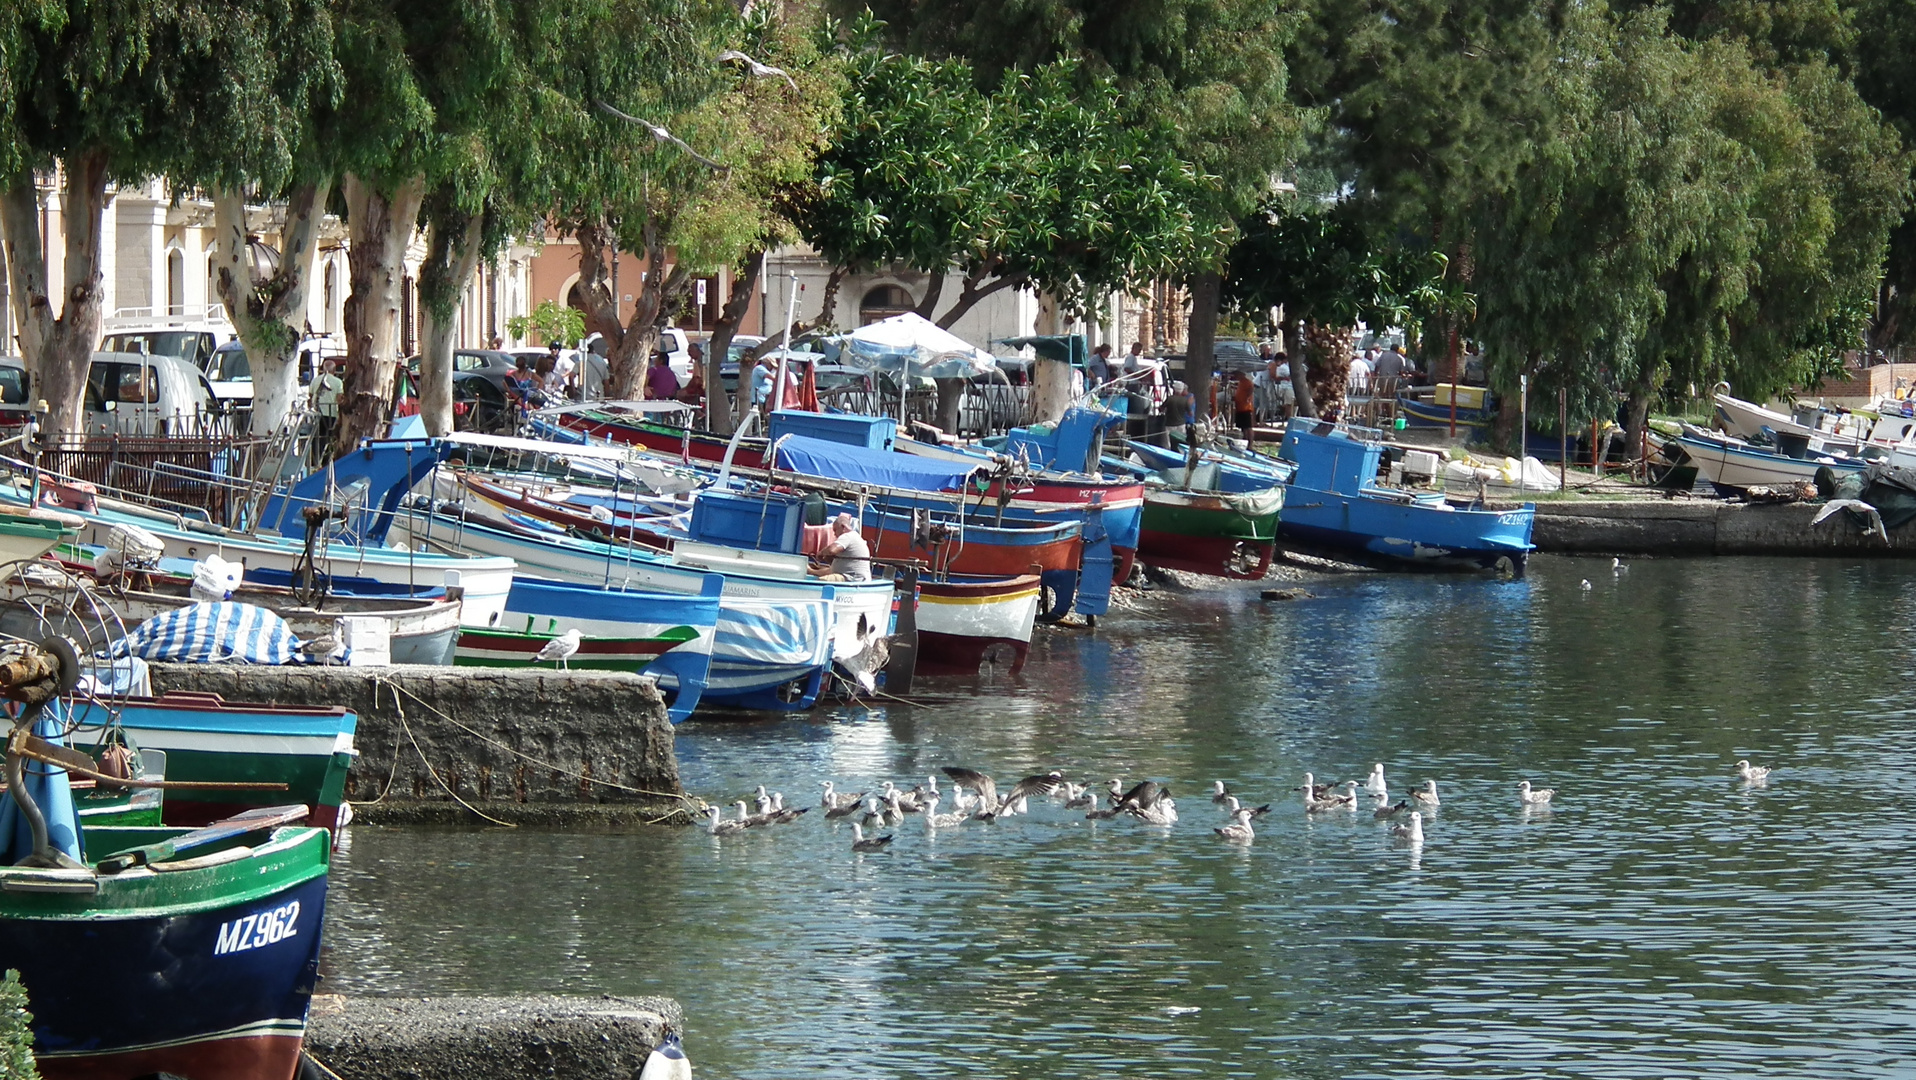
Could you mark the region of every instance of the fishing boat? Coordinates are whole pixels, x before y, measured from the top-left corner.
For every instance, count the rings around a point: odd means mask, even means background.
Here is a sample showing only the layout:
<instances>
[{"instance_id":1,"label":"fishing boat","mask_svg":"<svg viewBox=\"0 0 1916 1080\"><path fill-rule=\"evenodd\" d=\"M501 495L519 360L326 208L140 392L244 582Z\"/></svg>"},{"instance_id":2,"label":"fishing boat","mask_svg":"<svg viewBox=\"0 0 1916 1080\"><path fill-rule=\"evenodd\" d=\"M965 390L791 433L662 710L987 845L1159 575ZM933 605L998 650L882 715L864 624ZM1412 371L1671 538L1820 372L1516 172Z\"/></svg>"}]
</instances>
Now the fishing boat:
<instances>
[{"instance_id":1,"label":"fishing boat","mask_svg":"<svg viewBox=\"0 0 1916 1080\"><path fill-rule=\"evenodd\" d=\"M8 800L0 829L8 843L0 869L0 967L17 970L29 997L36 1068L48 1080L95 1080L168 1074L202 1080L292 1080L298 1068L308 1008L317 978L331 844L327 830L301 826L308 808L294 805L252 810L201 829L87 824L75 811L68 774L104 780L93 759L63 744L60 693L71 690L77 678L75 657L50 642L44 647L14 645L5 672L7 697L31 702L7 743Z\"/></svg>"},{"instance_id":2,"label":"fishing boat","mask_svg":"<svg viewBox=\"0 0 1916 1080\"><path fill-rule=\"evenodd\" d=\"M1041 577L1027 574L1003 579L973 578L921 579L918 584L917 622L918 640L917 672L921 674L975 674L987 662L1016 675L1025 664L1040 602Z\"/></svg>"},{"instance_id":3,"label":"fishing boat","mask_svg":"<svg viewBox=\"0 0 1916 1080\"><path fill-rule=\"evenodd\" d=\"M833 661L849 662L869 647L871 637L890 633L893 588L889 581L827 583L808 577L805 558L681 540L669 554L567 536L501 528L452 516L442 507L414 508L400 526L410 542L440 550L506 555L532 577L617 591L701 596L709 573L724 577L705 701L747 708L803 709L814 703L826 670Z\"/></svg>"},{"instance_id":4,"label":"fishing boat","mask_svg":"<svg viewBox=\"0 0 1916 1080\"><path fill-rule=\"evenodd\" d=\"M1787 455L1768 448L1756 447L1743 440L1686 426L1685 433L1674 440L1683 450L1702 478L1720 487L1732 489L1813 482L1817 471L1826 468L1838 473L1860 473L1868 467L1869 461L1863 458L1830 453L1821 453L1802 447L1800 456Z\"/></svg>"},{"instance_id":5,"label":"fishing boat","mask_svg":"<svg viewBox=\"0 0 1916 1080\"><path fill-rule=\"evenodd\" d=\"M116 742L166 753L167 779L185 784L213 786L189 788L165 800L165 821L171 825L202 825L240 811L296 800L312 807L310 823L328 829L339 825L347 775L355 757L356 714L341 707L228 704L217 694L173 691L158 697L130 697L110 705L95 700L73 705L74 747L97 755ZM223 786L234 784L270 785L264 788Z\"/></svg>"},{"instance_id":6,"label":"fishing boat","mask_svg":"<svg viewBox=\"0 0 1916 1080\"><path fill-rule=\"evenodd\" d=\"M1273 557L1286 490L1280 486L1265 491L1239 494L1165 487L1147 487L1138 558L1144 565L1235 579L1260 579L1267 573Z\"/></svg>"},{"instance_id":7,"label":"fishing boat","mask_svg":"<svg viewBox=\"0 0 1916 1080\"><path fill-rule=\"evenodd\" d=\"M1426 569L1486 569L1514 576L1522 574L1533 546L1534 503L1506 511L1467 509L1449 503L1443 494L1382 486L1375 482L1384 448L1378 433L1316 420L1294 417L1286 428L1281 455L1297 467L1287 487L1279 533L1287 546L1390 567Z\"/></svg>"},{"instance_id":8,"label":"fishing boat","mask_svg":"<svg viewBox=\"0 0 1916 1080\"><path fill-rule=\"evenodd\" d=\"M60 521L18 513L0 513L0 567L37 559L76 533L74 527Z\"/></svg>"},{"instance_id":9,"label":"fishing boat","mask_svg":"<svg viewBox=\"0 0 1916 1080\"><path fill-rule=\"evenodd\" d=\"M565 662L568 668L637 672L654 675L668 700L668 713L675 724L690 716L703 696L709 679L715 637L721 614L722 575L709 574L698 596L632 592L523 579L515 582L499 627L465 629L458 638L456 665L497 667L530 665L553 639L576 629L582 635L576 652Z\"/></svg>"}]
</instances>

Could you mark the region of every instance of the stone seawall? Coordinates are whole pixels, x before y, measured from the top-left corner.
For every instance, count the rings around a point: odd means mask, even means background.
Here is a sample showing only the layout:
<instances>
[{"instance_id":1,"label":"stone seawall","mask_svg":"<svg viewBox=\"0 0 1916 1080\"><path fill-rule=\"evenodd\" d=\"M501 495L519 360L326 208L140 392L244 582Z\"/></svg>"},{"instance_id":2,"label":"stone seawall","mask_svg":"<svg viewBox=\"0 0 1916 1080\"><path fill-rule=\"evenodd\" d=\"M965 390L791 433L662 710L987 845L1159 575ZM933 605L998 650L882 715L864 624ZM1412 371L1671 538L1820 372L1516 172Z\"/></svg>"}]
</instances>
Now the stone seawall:
<instances>
[{"instance_id":1,"label":"stone seawall","mask_svg":"<svg viewBox=\"0 0 1916 1080\"><path fill-rule=\"evenodd\" d=\"M683 1030L679 1003L669 998L480 997L329 997L315 997L304 1046L313 1059L342 1080L518 1080L542 1076L626 1078L637 1077L651 1051L671 1031Z\"/></svg>"},{"instance_id":2,"label":"stone seawall","mask_svg":"<svg viewBox=\"0 0 1916 1080\"><path fill-rule=\"evenodd\" d=\"M1538 504L1533 540L1540 551L1571 554L1740 555L1841 555L1906 556L1916 552L1916 522L1882 535L1861 530L1847 512L1838 512L1818 525L1811 522L1824 506L1817 504L1756 505L1720 502L1673 500L1636 500L1628 501L1552 501Z\"/></svg>"},{"instance_id":3,"label":"stone seawall","mask_svg":"<svg viewBox=\"0 0 1916 1080\"><path fill-rule=\"evenodd\" d=\"M589 821L617 824L653 819L682 805L673 729L652 679L630 673L409 666L350 668L260 667L237 665L153 664L154 691L183 690L216 693L229 702L343 706L357 713L357 759L348 777L347 795L360 819L400 822L474 821L471 808L502 821L560 825Z\"/></svg>"}]
</instances>

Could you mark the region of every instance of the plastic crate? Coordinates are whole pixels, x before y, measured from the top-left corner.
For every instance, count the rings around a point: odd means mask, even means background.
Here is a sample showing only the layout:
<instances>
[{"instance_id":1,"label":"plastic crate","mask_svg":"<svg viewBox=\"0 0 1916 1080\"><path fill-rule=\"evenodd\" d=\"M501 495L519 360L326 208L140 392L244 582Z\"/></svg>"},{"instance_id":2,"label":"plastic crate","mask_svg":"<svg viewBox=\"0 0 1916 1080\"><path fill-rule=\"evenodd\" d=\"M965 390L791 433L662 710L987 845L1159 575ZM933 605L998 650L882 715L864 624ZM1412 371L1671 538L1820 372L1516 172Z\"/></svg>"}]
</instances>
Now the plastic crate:
<instances>
[{"instance_id":1,"label":"plastic crate","mask_svg":"<svg viewBox=\"0 0 1916 1080\"><path fill-rule=\"evenodd\" d=\"M804 504L800 498L782 495L743 495L707 490L698 495L693 506L689 531L696 540L709 544L788 553L797 553Z\"/></svg>"},{"instance_id":2,"label":"plastic crate","mask_svg":"<svg viewBox=\"0 0 1916 1080\"><path fill-rule=\"evenodd\" d=\"M887 451L893 448L896 432L896 421L893 417L811 412L796 410L782 410L771 413L770 436L774 442L783 435L794 434L847 445Z\"/></svg>"}]
</instances>

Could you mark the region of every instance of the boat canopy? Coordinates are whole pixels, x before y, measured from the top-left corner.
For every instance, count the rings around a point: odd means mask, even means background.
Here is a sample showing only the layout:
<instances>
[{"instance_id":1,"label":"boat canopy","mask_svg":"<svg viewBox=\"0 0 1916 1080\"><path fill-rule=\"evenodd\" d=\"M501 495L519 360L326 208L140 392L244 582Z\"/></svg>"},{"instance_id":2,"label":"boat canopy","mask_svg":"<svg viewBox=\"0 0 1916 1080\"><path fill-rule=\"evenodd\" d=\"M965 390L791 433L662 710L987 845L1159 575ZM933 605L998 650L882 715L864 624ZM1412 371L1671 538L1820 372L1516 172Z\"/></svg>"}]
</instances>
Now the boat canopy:
<instances>
[{"instance_id":1,"label":"boat canopy","mask_svg":"<svg viewBox=\"0 0 1916 1080\"><path fill-rule=\"evenodd\" d=\"M966 462L921 458L889 451L875 450L795 434L784 436L776 442L774 451L776 468L844 482L927 492L959 490L975 473L991 468L986 461Z\"/></svg>"}]
</instances>

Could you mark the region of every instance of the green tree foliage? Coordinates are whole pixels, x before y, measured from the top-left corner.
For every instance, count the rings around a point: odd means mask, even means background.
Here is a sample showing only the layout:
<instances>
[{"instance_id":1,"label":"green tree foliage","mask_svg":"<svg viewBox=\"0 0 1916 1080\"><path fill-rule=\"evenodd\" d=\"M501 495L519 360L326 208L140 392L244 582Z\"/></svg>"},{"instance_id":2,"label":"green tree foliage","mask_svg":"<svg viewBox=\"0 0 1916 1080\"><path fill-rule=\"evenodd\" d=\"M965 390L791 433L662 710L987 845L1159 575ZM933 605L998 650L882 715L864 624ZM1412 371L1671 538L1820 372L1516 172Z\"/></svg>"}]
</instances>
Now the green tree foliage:
<instances>
[{"instance_id":1,"label":"green tree foliage","mask_svg":"<svg viewBox=\"0 0 1916 1080\"><path fill-rule=\"evenodd\" d=\"M1299 196L1279 195L1240 222L1240 237L1229 253L1229 273L1224 280L1224 299L1228 309L1261 322L1274 307L1283 306L1287 340L1307 344L1301 363L1291 365L1300 409L1307 416L1333 413L1341 407L1351 359L1348 329L1360 322L1379 327L1400 324L1439 301L1444 259L1425 250L1408 250L1374 236L1350 201L1328 205Z\"/></svg>"},{"instance_id":2,"label":"green tree foliage","mask_svg":"<svg viewBox=\"0 0 1916 1080\"><path fill-rule=\"evenodd\" d=\"M28 1009L28 996L16 970L8 970L0 984L0 1080L37 1080L38 1074L32 1051L33 1037L31 1031L32 1016Z\"/></svg>"},{"instance_id":3,"label":"green tree foliage","mask_svg":"<svg viewBox=\"0 0 1916 1080\"><path fill-rule=\"evenodd\" d=\"M548 299L540 301L529 315L513 316L507 320L508 331L512 336L522 338L529 334L536 335L542 344L558 343L566 347L575 347L585 335L584 315L577 309Z\"/></svg>"},{"instance_id":4,"label":"green tree foliage","mask_svg":"<svg viewBox=\"0 0 1916 1080\"><path fill-rule=\"evenodd\" d=\"M50 431L78 431L85 371L101 330L102 213L109 181L135 182L163 175L237 184L252 179L275 185L291 173L312 98L331 88L331 17L325 0L230 0L194 5L84 0L6 4L0 19L0 79L0 166L0 228L7 246L7 270L24 357L51 409ZM65 235L64 282L49 282L44 238L40 234L35 172L49 173L58 161L62 178Z\"/></svg>"},{"instance_id":5,"label":"green tree foliage","mask_svg":"<svg viewBox=\"0 0 1916 1080\"><path fill-rule=\"evenodd\" d=\"M816 191L800 220L807 239L838 267L861 270L896 264L931 275L932 287L919 312L948 328L986 296L1010 288L1036 289L1057 298L1065 312L1079 312L1099 292L1143 283L1182 264L1204 237L1194 207L1216 184L1179 156L1177 136L1164 121L1132 114L1111 79L1084 80L1076 61L1047 64L1030 73L1009 72L993 94L977 92L967 63L885 54L864 44L876 26L867 23L856 32L846 63L850 84L841 129L820 161ZM961 293L943 311L937 310L946 269L961 274Z\"/></svg>"},{"instance_id":6,"label":"green tree foliage","mask_svg":"<svg viewBox=\"0 0 1916 1080\"><path fill-rule=\"evenodd\" d=\"M1860 0L1850 8L1855 29L1855 86L1860 95L1900 136L1904 149L1916 148L1916 67L1910 60L1916 53L1916 4L1908 0ZM1884 349L1916 341L1916 212L1907 211L1892 232L1871 327L1871 345Z\"/></svg>"}]
</instances>

